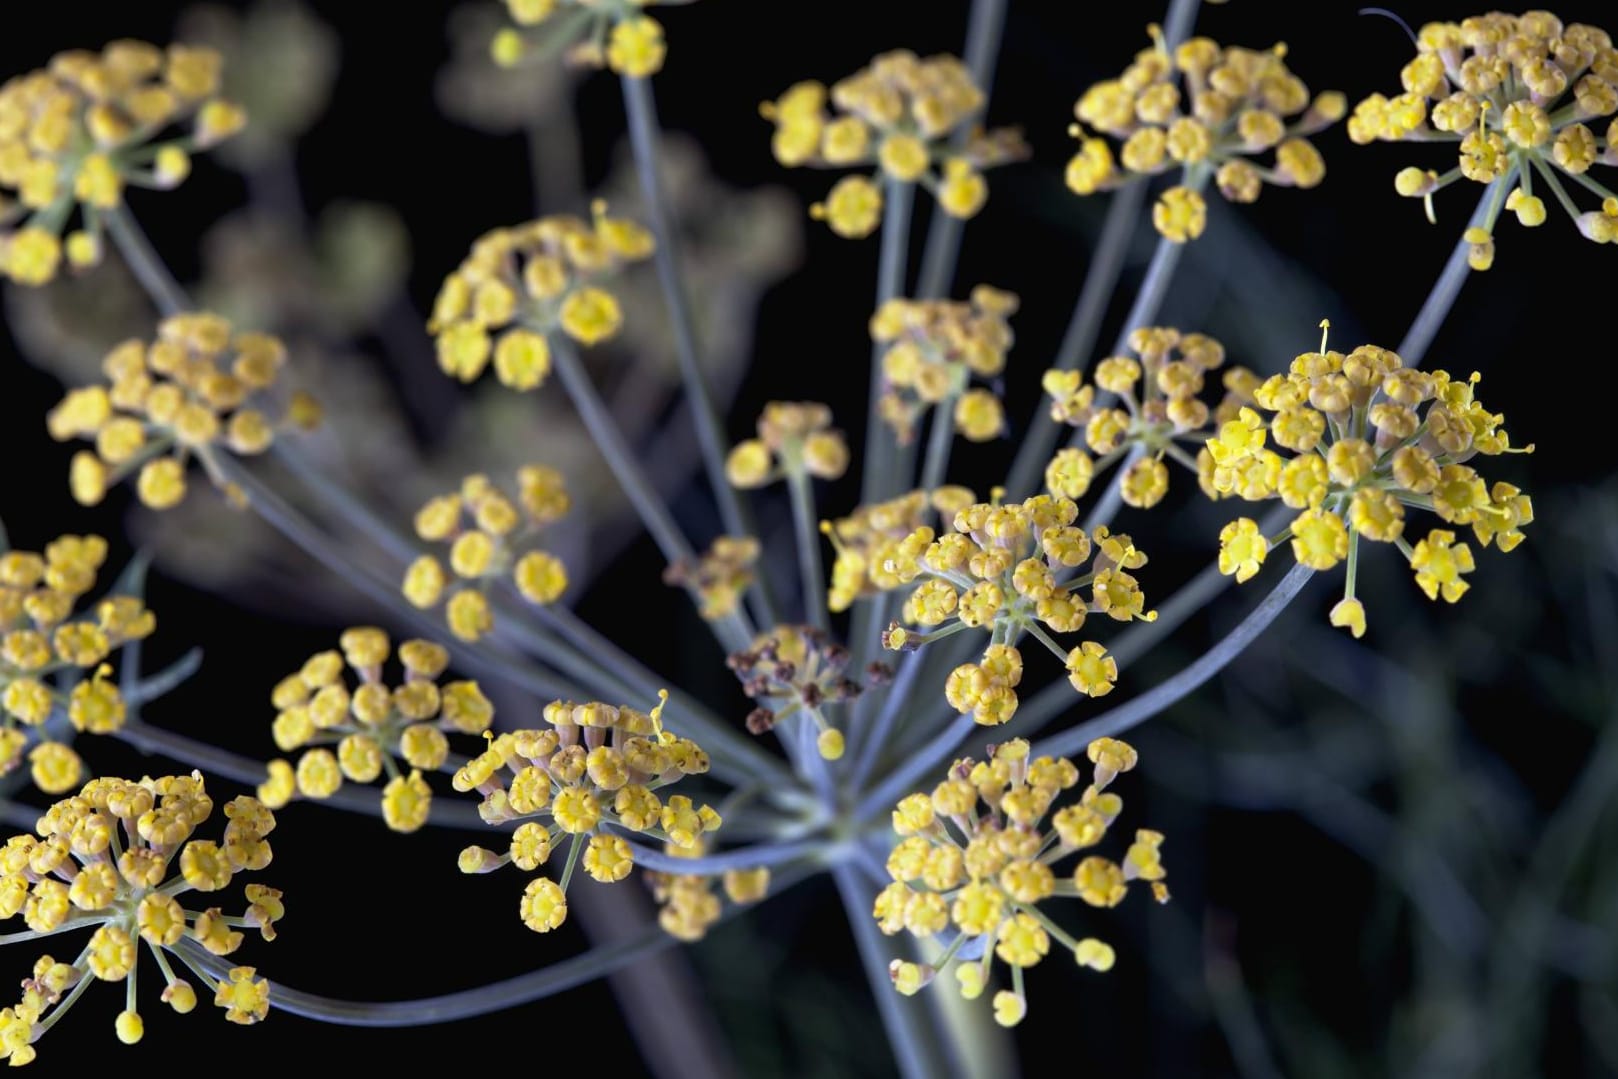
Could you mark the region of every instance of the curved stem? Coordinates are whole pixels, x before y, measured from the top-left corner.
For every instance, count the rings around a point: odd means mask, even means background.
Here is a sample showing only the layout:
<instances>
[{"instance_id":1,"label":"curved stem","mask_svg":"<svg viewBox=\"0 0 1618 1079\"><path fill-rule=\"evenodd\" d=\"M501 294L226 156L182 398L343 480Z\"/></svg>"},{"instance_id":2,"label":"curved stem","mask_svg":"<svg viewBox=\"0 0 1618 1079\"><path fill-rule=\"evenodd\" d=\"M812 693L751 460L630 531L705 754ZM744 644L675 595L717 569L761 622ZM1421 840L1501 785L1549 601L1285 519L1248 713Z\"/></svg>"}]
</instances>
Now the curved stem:
<instances>
[{"instance_id":1,"label":"curved stem","mask_svg":"<svg viewBox=\"0 0 1618 1079\"><path fill-rule=\"evenodd\" d=\"M655 871L683 875L712 875L730 871L776 866L799 860L819 861L826 856L830 849L822 840L808 839L777 843L767 843L691 858L672 855L631 839L627 840L636 865Z\"/></svg>"},{"instance_id":2,"label":"curved stem","mask_svg":"<svg viewBox=\"0 0 1618 1079\"><path fill-rule=\"evenodd\" d=\"M1442 271L1396 351L1410 367L1419 365L1451 309L1471 271L1468 262L1470 244L1462 238L1456 245ZM1489 214L1489 209L1496 191L1513 177L1509 176L1496 180L1486 187L1467 226L1482 226Z\"/></svg>"},{"instance_id":3,"label":"curved stem","mask_svg":"<svg viewBox=\"0 0 1618 1079\"><path fill-rule=\"evenodd\" d=\"M1095 718L1036 744L1031 751L1036 755L1066 756L1081 752L1092 740L1121 733L1164 711L1209 680L1233 660L1276 619L1313 576L1314 571L1300 563L1293 566L1265 599L1216 645L1172 677L1133 699ZM1042 690L1035 700L1058 691L1071 700L1071 688L1059 683Z\"/></svg>"},{"instance_id":4,"label":"curved stem","mask_svg":"<svg viewBox=\"0 0 1618 1079\"><path fill-rule=\"evenodd\" d=\"M382 1028L425 1025L479 1016L543 999L598 978L680 943L654 924L637 933L571 958L519 976L472 989L427 998L388 1002L348 1001L312 994L271 982L271 1007L307 1018L340 1025ZM173 949L191 966L210 972L214 977L224 976L231 964L228 959L215 956L189 937ZM806 873L786 873L771 887L774 895L794 885ZM719 920L726 921L744 908L727 904Z\"/></svg>"}]
</instances>

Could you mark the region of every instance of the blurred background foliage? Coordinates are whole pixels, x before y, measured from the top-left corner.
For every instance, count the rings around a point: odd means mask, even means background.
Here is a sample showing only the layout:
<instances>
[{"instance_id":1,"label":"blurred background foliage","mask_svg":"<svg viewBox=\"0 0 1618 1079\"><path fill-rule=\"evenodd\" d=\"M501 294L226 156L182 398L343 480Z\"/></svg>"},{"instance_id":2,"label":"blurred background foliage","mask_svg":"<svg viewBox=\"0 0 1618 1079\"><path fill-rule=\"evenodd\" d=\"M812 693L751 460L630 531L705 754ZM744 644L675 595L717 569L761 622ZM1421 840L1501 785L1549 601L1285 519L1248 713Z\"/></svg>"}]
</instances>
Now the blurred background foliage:
<instances>
[{"instance_id":1,"label":"blurred background foliage","mask_svg":"<svg viewBox=\"0 0 1618 1079\"><path fill-rule=\"evenodd\" d=\"M1538 520L1512 557L1483 556L1475 589L1455 608L1427 605L1396 558L1368 559L1361 575L1372 631L1359 643L1325 626L1332 586L1318 584L1215 683L1139 731L1141 817L1165 832L1175 902L1108 913L1120 964L1103 979L1052 962L1034 970L1019 1066L1149 1076L1597 1076L1618 1073L1618 507L1603 369L1613 358L1610 256L1555 219L1532 233L1503 223L1496 268L1468 283L1430 362L1485 377L1480 394L1536 452L1501 473L1534 493ZM674 681L745 714L731 678L680 595L657 584L658 562L559 393L451 388L436 371L421 312L476 234L545 211L582 211L594 194L636 214L614 86L553 68L501 73L485 60L499 5L424 1L384 16L372 5L286 0L197 7L153 1L36 9L0 43L5 74L38 66L54 51L124 36L215 42L253 123L173 195L131 199L158 246L211 307L289 339L298 377L326 401L331 421L310 446L315 462L395 522L464 473L541 460L565 469L578 507L552 538L576 581L581 613ZM875 247L833 238L802 213L821 180L777 169L755 104L800 78L836 79L882 49L959 50L967 0L790 5L712 1L667 11L671 62L658 79L674 188L707 361L740 438L765 399L823 397L858 441ZM885 1076L893 1069L833 891L823 879L787 892L693 947L551 1001L442 1030L330 1030L282 1014L251 1030L154 1014L140 1047L114 1044L111 1000L87 997L83 1051L141 1067L200 1043L235 1060L309 1065L311 1050L398 1063L448 1045L491 1064L581 1029L613 1053L611 1074ZM344 625L379 615L257 522L204 491L164 517L130 509L121 493L93 512L70 505L64 481L68 450L45 441L42 412L110 343L148 328L146 299L112 260L89 277L6 298L4 453L0 515L23 547L68 530L98 530L154 553L152 668L201 642L204 671L146 718L254 756L269 755L267 688ZM518 925L507 883L454 872L462 836L434 831L407 838L303 803L286 811L274 870L291 910L280 942L255 959L273 977L332 995L383 999L448 991L527 970L633 928L647 916L644 896L594 888L576 903L580 924L541 941ZM1436 229L1391 189L1397 167L1432 163L1407 146L1352 147L1338 128L1320 137L1329 179L1315 192L1269 191L1251 208L1214 203L1165 309L1165 321L1220 337L1234 358L1268 374L1314 343L1318 319L1331 317L1335 344L1395 343L1443 263L1469 209L1458 191L1441 200ZM1023 295L1006 389L1014 426L1005 442L967 456L955 478L984 490L1003 472L1070 311L1106 199L1075 200L1061 186L1072 100L1142 47L1157 5L1012 2L990 120L1025 125L1035 160L992 177L989 207L967 232L958 291L982 280ZM650 272L623 283L628 333L590 357L609 398L694 534L714 532ZM1232 45L1289 44L1289 63L1315 88L1391 91L1410 49L1398 24L1334 1L1304 6L1237 1L1203 8L1198 30ZM1120 519L1152 555L1147 594L1160 599L1207 562L1229 508L1199 502L1183 483L1167 504ZM1137 689L1173 673L1228 627L1244 606L1228 594L1129 673ZM163 766L98 744L89 763L107 773ZM1152 242L1144 225L1111 317L1119 320ZM1447 2L1399 5L1410 24L1475 13ZM1557 13L1617 29L1611 3L1584 2ZM784 505L761 505L766 546L789 528ZM822 512L846 511L855 494L850 482L823 491ZM509 722L535 705L506 693L496 700ZM22 977L24 957L5 955L0 975Z\"/></svg>"}]
</instances>

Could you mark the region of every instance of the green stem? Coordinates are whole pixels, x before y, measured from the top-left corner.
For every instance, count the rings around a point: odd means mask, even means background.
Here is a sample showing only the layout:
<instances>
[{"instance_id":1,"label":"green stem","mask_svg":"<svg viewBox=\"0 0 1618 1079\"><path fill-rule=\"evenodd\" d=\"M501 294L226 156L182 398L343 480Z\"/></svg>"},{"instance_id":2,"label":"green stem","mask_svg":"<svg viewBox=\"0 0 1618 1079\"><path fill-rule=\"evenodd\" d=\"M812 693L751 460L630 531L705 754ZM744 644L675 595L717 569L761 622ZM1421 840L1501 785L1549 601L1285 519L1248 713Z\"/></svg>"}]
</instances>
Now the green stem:
<instances>
[{"instance_id":1,"label":"green stem","mask_svg":"<svg viewBox=\"0 0 1618 1079\"><path fill-rule=\"evenodd\" d=\"M550 347L555 368L582 421L604 456L615 477L669 564L695 562L694 553L629 447L610 412L592 382L570 340L559 334L550 334Z\"/></svg>"},{"instance_id":2,"label":"green stem","mask_svg":"<svg viewBox=\"0 0 1618 1079\"><path fill-rule=\"evenodd\" d=\"M955 433L955 426L952 408L954 400L953 396L941 402L932 410L929 438L920 480L920 489L931 492L944 484Z\"/></svg>"},{"instance_id":3,"label":"green stem","mask_svg":"<svg viewBox=\"0 0 1618 1079\"><path fill-rule=\"evenodd\" d=\"M935 203L930 219L916 293L917 299L937 299L945 297L950 290L958 260L960 242L966 221L943 212ZM974 0L971 8L963 56L974 83L983 92L985 109L989 98L1006 15L1006 0ZM957 151L963 146L969 134L968 128L964 127L956 133L953 143Z\"/></svg>"},{"instance_id":4,"label":"green stem","mask_svg":"<svg viewBox=\"0 0 1618 1079\"><path fill-rule=\"evenodd\" d=\"M727 482L724 465L728 446L722 420L715 405L700 363L692 307L680 276L679 234L668 202L658 159L659 122L651 80L626 76L620 78L633 155L646 207L647 222L656 238L654 263L674 333L676 354L687 401L691 409L706 470L727 532L738 536L757 534L736 490Z\"/></svg>"},{"instance_id":5,"label":"green stem","mask_svg":"<svg viewBox=\"0 0 1618 1079\"><path fill-rule=\"evenodd\" d=\"M811 477L801 466L790 469L787 479L795 528L798 559L801 578L804 617L815 629L827 629L826 588L820 546L822 540L816 517Z\"/></svg>"},{"instance_id":6,"label":"green stem","mask_svg":"<svg viewBox=\"0 0 1618 1079\"><path fill-rule=\"evenodd\" d=\"M939 1079L954 1074L950 1064L940 1056L938 1036L926 1029L921 1003L904 997L894 989L888 971L890 947L881 934L871 914L872 900L869 890L862 885L855 869L849 865L839 865L832 870L859 952L863 966L901 1074L906 1079Z\"/></svg>"},{"instance_id":7,"label":"green stem","mask_svg":"<svg viewBox=\"0 0 1618 1079\"><path fill-rule=\"evenodd\" d=\"M654 924L611 943L595 947L583 954L510 979L467 990L422 999L384 1002L357 1002L324 997L271 983L271 1007L307 1018L339 1025L384 1028L417 1026L475 1017L544 999L619 970L643 958L676 946L679 942ZM176 953L194 970L219 977L233 964L229 959L214 956L189 937L176 945ZM780 894L808 874L799 870L780 874L772 886L772 894ZM727 904L720 921L728 920L745 907Z\"/></svg>"},{"instance_id":8,"label":"green stem","mask_svg":"<svg viewBox=\"0 0 1618 1079\"><path fill-rule=\"evenodd\" d=\"M124 257L129 268L146 290L162 314L167 317L186 310L190 307L190 301L127 208L121 205L104 213L103 217L109 233Z\"/></svg>"},{"instance_id":9,"label":"green stem","mask_svg":"<svg viewBox=\"0 0 1618 1079\"><path fill-rule=\"evenodd\" d=\"M888 178L885 182L884 205L875 310L889 300L900 296L904 290L915 185ZM883 390L882 345L873 342L870 376L861 499L866 504L890 496L896 447L881 418L880 405Z\"/></svg>"},{"instance_id":10,"label":"green stem","mask_svg":"<svg viewBox=\"0 0 1618 1079\"><path fill-rule=\"evenodd\" d=\"M1114 193L1075 307L1052 367L1065 370L1080 368L1093 349L1108 306L1118 282L1148 187L1143 181L1127 185ZM1042 406L1037 412L1009 473L1007 489L1013 497L1031 494L1059 439L1061 428Z\"/></svg>"}]
</instances>

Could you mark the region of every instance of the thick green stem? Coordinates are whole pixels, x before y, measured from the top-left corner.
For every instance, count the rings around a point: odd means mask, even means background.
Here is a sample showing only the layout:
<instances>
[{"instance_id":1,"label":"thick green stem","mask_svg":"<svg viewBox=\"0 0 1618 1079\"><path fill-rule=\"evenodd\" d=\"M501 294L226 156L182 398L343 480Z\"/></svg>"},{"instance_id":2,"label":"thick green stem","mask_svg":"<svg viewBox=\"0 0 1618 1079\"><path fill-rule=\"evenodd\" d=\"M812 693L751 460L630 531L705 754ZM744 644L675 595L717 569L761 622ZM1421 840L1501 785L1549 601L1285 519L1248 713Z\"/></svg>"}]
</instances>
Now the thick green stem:
<instances>
[{"instance_id":1,"label":"thick green stem","mask_svg":"<svg viewBox=\"0 0 1618 1079\"><path fill-rule=\"evenodd\" d=\"M872 894L852 865L839 865L832 870L867 977L901 1074L907 1079L940 1079L953 1074L948 1061L941 1059L938 1035L927 1030L922 1002L905 998L894 989L888 970L891 953L872 916Z\"/></svg>"}]
</instances>

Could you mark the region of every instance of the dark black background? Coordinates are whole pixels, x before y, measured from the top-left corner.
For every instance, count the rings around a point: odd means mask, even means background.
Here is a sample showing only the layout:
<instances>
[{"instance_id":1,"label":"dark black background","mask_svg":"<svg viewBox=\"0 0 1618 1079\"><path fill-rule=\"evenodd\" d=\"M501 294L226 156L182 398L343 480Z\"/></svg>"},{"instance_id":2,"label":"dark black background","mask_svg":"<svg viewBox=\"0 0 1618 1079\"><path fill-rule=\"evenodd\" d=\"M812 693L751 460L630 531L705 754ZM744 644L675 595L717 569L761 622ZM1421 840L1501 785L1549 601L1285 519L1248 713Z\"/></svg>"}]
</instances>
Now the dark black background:
<instances>
[{"instance_id":1,"label":"dark black background","mask_svg":"<svg viewBox=\"0 0 1618 1079\"><path fill-rule=\"evenodd\" d=\"M1121 968L1106 980L1042 970L1020 1046L1027 1070L1057 1062L1109 1075L1231 1074L1230 1054L1207 1011L1144 972L1148 941L1172 952L1210 918L1238 948L1264 1004L1312 1011L1368 1074L1381 1072L1390 995L1402 993L1409 954L1360 955L1359 928L1373 904L1377 878L1320 833L1285 817L1210 810L1187 793L1136 783L1133 808L1178 819L1187 874L1171 869L1179 931L1153 927L1156 910L1126 909L1110 926ZM1442 193L1438 228L1392 191L1392 173L1407 163L1444 168L1440 147L1351 146L1339 125L1316 139L1329 167L1325 185L1309 192L1268 189L1254 207L1214 207L1200 263L1189 263L1162 321L1195 314L1257 370L1276 371L1291 355L1239 352L1274 327L1289 328L1292 353L1313 347L1320 317L1332 318L1336 345L1397 343L1470 212L1471 184ZM514 876L463 880L452 869L460 836L398 837L300 805L286 811L271 877L287 889L290 914L275 945L250 944L241 958L290 983L338 996L384 999L445 992L521 971L584 946L572 931L541 942L517 925ZM431 86L445 55L445 3L376 4L312 3L341 36L343 61L332 108L299 149L298 172L310 204L356 196L395 205L411 229L411 295L423 307L475 234L531 214L521 138L481 136L437 116ZM1538 454L1506 465L1506 474L1571 506L1612 471L1604 399L1579 390L1611 361L1612 254L1580 239L1555 206L1541 230L1501 223L1496 268L1471 280L1429 355L1430 365L1484 373L1483 397ZM968 229L958 287L985 280L1023 295L1012 371L1039 371L1061 337L1106 200L1075 200L1060 185L1073 99L1140 49L1156 5L1013 2L989 120L1023 125L1035 150L1033 162L993 173L988 208ZM807 203L824 193L825 173L783 171L771 158L757 104L799 78L836 79L888 47L958 51L966 22L965 0L804 3L707 0L661 11L672 49L657 85L665 126L699 137L715 171L732 185L787 184ZM218 1058L239 1069L417 1064L444 1052L471 1066L546 1068L564 1044L625 1075L643 1067L600 983L563 997L451 1027L398 1031L333 1030L280 1014L253 1030L228 1029L208 1002L178 1021L148 1000L146 1043L123 1050L110 1030L122 989L100 988L39 1047L47 1070L105 1058L143 1069ZM693 961L728 1035L740 1046L776 1041L791 1074L884 1074L890 1066L831 888L823 880L800 888L694 950ZM811 224L804 269L765 297L753 368L729 421L738 438L767 398L824 397L857 433L877 241L846 242ZM246 753L267 752L265 689L331 635L331 627L236 617L229 601L159 579L152 592L166 632L209 641L208 670L152 721L210 733ZM1238 1L1204 8L1197 29L1231 45L1289 44L1289 62L1313 89L1393 92L1410 48L1399 26L1337 2L1302 5ZM82 511L65 497L66 448L47 443L39 417L60 392L52 379L4 355L0 511L19 546L34 546L63 530L118 531L117 507ZM1541 717L1548 739L1523 746L1510 717L1535 716L1506 648L1459 689L1470 737L1506 758L1539 806L1554 806L1568 786L1589 734ZM129 36L168 41L179 3L27 5L0 40L0 73L38 67L54 51ZM687 615L672 604L653 625L615 625L616 582L656 573L655 555L642 543L584 604L604 628L690 687L734 697ZM188 238L246 196L238 178L204 163L180 193L133 196L132 205L184 280L196 267ZM1238 302L1228 277L1245 270L1215 254L1224 232L1258 235L1286 276L1314 284L1320 309ZM1542 602L1544 563L1511 564L1489 555L1476 579L1545 651L1564 649L1562 620ZM623 131L615 81L597 76L578 91L586 170L599 179ZM1394 568L1371 582L1399 593L1385 641L1402 648L1451 611L1429 611ZM1562 1075L1597 1066L1579 1047L1578 1018L1558 1011L1541 1066ZM1205 511L1196 535L1166 539L1165 577L1177 581L1207 557L1212 531ZM1016 447L1013 437L965 464L962 478L986 487ZM1182 732L1228 721L1213 689L1176 721ZM1399 9L1411 23L1472 13L1454 4L1408 3ZM1194 624L1162 659L1163 670L1192 654L1210 627ZM31 944L8 948L0 978L21 977L35 953ZM1113 318L1120 317L1151 241L1144 228ZM1034 407L1031 376L1010 387L1013 418ZM1329 587L1306 593L1303 617L1323 621ZM1610 4L1564 5L1563 17L1599 21ZM703 529L707 504L697 495L681 503L684 518ZM1454 661L1453 651L1403 656L1415 666ZM1138 516L1124 523L1142 538L1167 530ZM1487 643L1497 626L1472 624L1468 641ZM846 507L854 489L843 483L826 497ZM1276 663L1274 645L1249 663Z\"/></svg>"}]
</instances>

